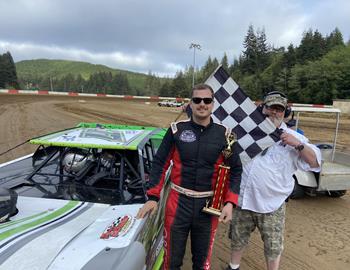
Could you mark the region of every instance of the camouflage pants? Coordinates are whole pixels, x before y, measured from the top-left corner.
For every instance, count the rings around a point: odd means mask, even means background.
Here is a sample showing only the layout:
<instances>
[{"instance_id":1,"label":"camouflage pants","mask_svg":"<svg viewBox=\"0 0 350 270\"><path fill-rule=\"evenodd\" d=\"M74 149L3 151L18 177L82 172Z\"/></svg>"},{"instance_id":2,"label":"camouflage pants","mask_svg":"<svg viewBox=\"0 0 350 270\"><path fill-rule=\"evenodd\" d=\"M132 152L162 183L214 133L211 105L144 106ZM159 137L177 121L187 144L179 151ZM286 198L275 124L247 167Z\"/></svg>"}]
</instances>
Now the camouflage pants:
<instances>
[{"instance_id":1,"label":"camouflage pants","mask_svg":"<svg viewBox=\"0 0 350 270\"><path fill-rule=\"evenodd\" d=\"M283 251L283 236L285 220L285 203L283 203L281 207L274 212L262 214L247 210L243 210L240 208L235 208L229 232L229 237L231 240L231 246L232 250L240 250L247 246L251 234L257 226L264 244L264 253L266 258L273 260L277 258Z\"/></svg>"}]
</instances>

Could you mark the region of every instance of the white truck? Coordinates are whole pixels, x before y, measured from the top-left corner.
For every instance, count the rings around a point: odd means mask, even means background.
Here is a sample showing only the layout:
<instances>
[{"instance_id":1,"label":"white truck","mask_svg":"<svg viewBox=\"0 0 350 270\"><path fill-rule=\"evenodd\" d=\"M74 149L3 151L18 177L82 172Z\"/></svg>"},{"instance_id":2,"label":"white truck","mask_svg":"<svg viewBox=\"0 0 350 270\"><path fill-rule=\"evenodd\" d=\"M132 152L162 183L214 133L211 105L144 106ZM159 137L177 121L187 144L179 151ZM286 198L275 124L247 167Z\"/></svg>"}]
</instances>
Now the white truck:
<instances>
[{"instance_id":1,"label":"white truck","mask_svg":"<svg viewBox=\"0 0 350 270\"><path fill-rule=\"evenodd\" d=\"M341 152L336 149L341 110L334 108L304 107L292 107L293 117L296 115L296 128L298 128L300 120L300 114L306 113L329 114L335 114L335 123L333 141L315 144L321 149L322 155L322 168L320 173L307 172L298 170L294 175L295 183L295 187L291 197L293 199L299 198L305 195L305 194L313 196L320 193L325 193L331 197L342 197L350 187L350 154ZM318 131L322 133L322 130Z\"/></svg>"},{"instance_id":2,"label":"white truck","mask_svg":"<svg viewBox=\"0 0 350 270\"><path fill-rule=\"evenodd\" d=\"M158 106L163 107L180 107L185 103L183 102L182 102L174 100L164 100L159 102L158 101Z\"/></svg>"}]
</instances>

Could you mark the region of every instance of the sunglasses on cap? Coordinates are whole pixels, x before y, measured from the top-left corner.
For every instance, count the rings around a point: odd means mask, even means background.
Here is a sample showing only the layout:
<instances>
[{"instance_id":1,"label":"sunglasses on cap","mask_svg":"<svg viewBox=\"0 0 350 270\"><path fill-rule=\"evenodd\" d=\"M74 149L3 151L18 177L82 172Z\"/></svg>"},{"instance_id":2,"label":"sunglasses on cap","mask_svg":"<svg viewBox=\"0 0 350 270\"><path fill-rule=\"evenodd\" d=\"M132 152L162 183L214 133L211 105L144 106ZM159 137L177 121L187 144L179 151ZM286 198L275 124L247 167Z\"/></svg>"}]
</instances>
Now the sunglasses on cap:
<instances>
[{"instance_id":1,"label":"sunglasses on cap","mask_svg":"<svg viewBox=\"0 0 350 270\"><path fill-rule=\"evenodd\" d=\"M196 97L192 97L192 102L196 104L200 104L203 100L204 104L208 104L207 105L212 103L213 102L213 98L204 98Z\"/></svg>"}]
</instances>

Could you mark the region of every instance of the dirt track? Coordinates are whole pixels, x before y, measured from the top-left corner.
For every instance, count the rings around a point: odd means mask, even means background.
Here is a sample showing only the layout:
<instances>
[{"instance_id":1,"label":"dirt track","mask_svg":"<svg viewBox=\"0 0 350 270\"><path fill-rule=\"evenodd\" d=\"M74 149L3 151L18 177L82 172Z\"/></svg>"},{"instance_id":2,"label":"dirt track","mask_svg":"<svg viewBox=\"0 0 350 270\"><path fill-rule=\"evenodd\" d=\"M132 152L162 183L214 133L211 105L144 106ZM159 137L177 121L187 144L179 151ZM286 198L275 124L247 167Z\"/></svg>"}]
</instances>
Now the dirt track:
<instances>
[{"instance_id":1,"label":"dirt track","mask_svg":"<svg viewBox=\"0 0 350 270\"><path fill-rule=\"evenodd\" d=\"M33 137L73 126L80 122L120 123L150 125L154 126L165 127L179 115L179 109L160 108L154 103L147 104L143 101L125 101L103 98L62 97L15 95L0 94L0 153ZM350 269L350 195L346 194L343 198L335 199L327 197L306 198L299 200L291 200L287 206L287 214L285 238L285 250L283 255L280 270L302 270L325 269L345 270ZM259 235L255 231L242 261L241 269L250 270L265 269L263 253L263 245ZM229 259L230 244L227 238L228 226L220 225L213 253L213 270L222 269ZM329 123L328 119L305 119L310 127L301 126L313 141L322 141L330 134ZM349 119L345 119L340 125L339 141L341 149L350 152ZM16 158L34 151L35 147L26 144L0 157L0 163ZM189 252L187 252L183 269L191 269Z\"/></svg>"}]
</instances>

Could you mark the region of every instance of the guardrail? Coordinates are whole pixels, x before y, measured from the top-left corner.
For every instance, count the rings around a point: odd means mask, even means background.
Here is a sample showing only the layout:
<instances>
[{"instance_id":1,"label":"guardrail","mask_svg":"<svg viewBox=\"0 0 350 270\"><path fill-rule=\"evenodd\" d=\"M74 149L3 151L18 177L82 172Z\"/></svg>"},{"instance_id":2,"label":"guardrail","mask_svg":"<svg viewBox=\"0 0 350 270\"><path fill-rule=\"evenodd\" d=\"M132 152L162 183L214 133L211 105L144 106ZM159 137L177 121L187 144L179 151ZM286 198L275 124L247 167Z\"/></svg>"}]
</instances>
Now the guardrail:
<instances>
[{"instance_id":1,"label":"guardrail","mask_svg":"<svg viewBox=\"0 0 350 270\"><path fill-rule=\"evenodd\" d=\"M13 94L22 94L45 95L63 95L70 96L103 97L107 97L125 99L131 100L132 99L143 99L155 101L168 100L176 101L181 102L183 101L188 103L189 99L188 98L170 97L148 96L144 96L122 95L115 95L99 93L86 93L72 92L74 91L68 92L62 92L43 90L26 90L4 89L0 89L0 93ZM290 103L289 104L290 106L299 107L310 107L329 108L333 108L333 105L313 104Z\"/></svg>"}]
</instances>

